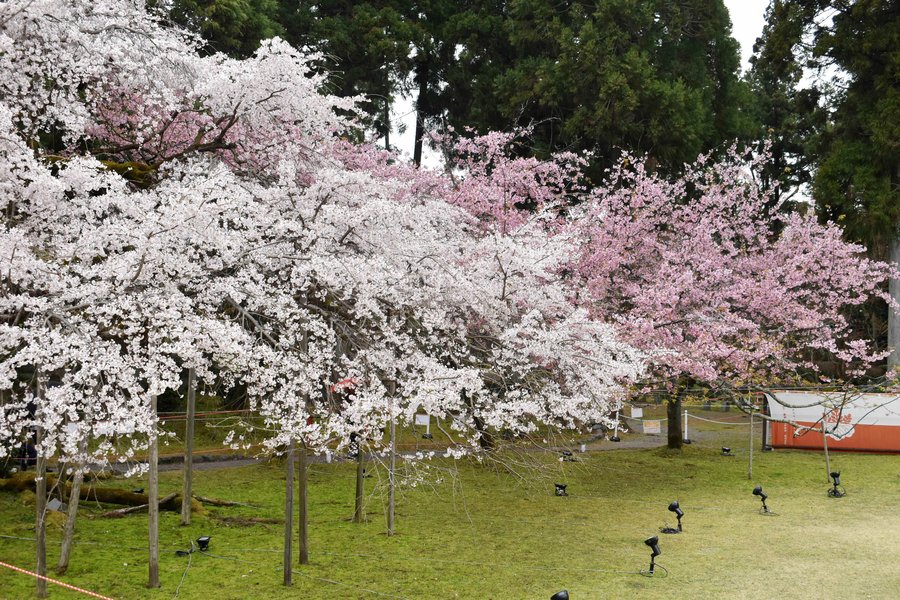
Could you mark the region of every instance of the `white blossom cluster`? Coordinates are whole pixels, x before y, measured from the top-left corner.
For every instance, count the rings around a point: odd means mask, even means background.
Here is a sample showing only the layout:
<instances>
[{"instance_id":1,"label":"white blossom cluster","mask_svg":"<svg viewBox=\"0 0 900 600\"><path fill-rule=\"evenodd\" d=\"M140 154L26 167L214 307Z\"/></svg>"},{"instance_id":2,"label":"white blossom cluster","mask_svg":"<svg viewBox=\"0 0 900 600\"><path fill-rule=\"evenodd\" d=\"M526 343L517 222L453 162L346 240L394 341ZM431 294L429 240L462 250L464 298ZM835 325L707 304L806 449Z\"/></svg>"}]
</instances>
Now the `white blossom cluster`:
<instances>
[{"instance_id":1,"label":"white blossom cluster","mask_svg":"<svg viewBox=\"0 0 900 600\"><path fill-rule=\"evenodd\" d=\"M39 453L81 463L129 457L158 433L149 398L179 391L187 367L220 390L244 385L251 406L264 420L268 448L299 440L315 451L346 442L351 433L373 434L393 417L403 424L419 412L450 419L472 444L487 428L526 431L545 421L567 426L603 419L625 383L641 374L644 357L569 302L558 272L569 256L565 236L550 235L539 215L511 233L489 232L443 197L451 182L391 164L364 147L348 147L341 137L353 124L345 117L353 103L320 93L322 78L310 72L308 57L279 40L270 40L248 61L198 56L191 36L156 23L139 2L71 0L15 1L0 4L0 372L0 457L10 452L29 429L40 426L45 435ZM88 457L78 453L79 443L90 439Z\"/></svg>"}]
</instances>

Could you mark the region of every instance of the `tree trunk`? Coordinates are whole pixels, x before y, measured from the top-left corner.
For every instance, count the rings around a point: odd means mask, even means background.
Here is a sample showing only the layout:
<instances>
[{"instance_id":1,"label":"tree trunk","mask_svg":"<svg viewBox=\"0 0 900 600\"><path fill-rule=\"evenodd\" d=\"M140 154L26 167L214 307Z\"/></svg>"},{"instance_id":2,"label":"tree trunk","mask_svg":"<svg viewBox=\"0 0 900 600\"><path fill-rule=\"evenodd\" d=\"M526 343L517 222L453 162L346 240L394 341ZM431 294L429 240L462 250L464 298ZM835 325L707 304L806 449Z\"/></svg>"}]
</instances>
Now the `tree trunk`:
<instances>
[{"instance_id":1,"label":"tree trunk","mask_svg":"<svg viewBox=\"0 0 900 600\"><path fill-rule=\"evenodd\" d=\"M159 510L158 467L158 437L155 425L151 434L149 454L148 510L149 516L148 520L149 524L148 529L149 553L148 588L159 588ZM154 394L151 398L151 413L155 419L157 409L157 398Z\"/></svg>"},{"instance_id":2,"label":"tree trunk","mask_svg":"<svg viewBox=\"0 0 900 600\"><path fill-rule=\"evenodd\" d=\"M41 576L46 577L46 523L45 518L46 514L47 496L46 462L41 447L43 435L42 428L38 425L36 433L36 440L35 444L37 448L36 473L36 573ZM37 598L47 598L47 583L45 579L37 578L36 587Z\"/></svg>"},{"instance_id":3,"label":"tree trunk","mask_svg":"<svg viewBox=\"0 0 900 600\"><path fill-rule=\"evenodd\" d=\"M79 469L74 475L68 495L68 501L67 518L64 531L58 564L56 570L57 574L62 575L67 571L74 534L75 523L80 499L81 487L84 476L83 470ZM86 435L79 444L79 455L85 455L87 451L88 436Z\"/></svg>"},{"instance_id":4,"label":"tree trunk","mask_svg":"<svg viewBox=\"0 0 900 600\"><path fill-rule=\"evenodd\" d=\"M900 312L889 307L888 310L888 347L892 349L891 353L888 357L887 362L888 371L896 368L900 368ZM890 261L896 264L900 269L900 227L894 233L890 249ZM900 305L900 279L892 278L889 283L889 292L892 299Z\"/></svg>"},{"instance_id":5,"label":"tree trunk","mask_svg":"<svg viewBox=\"0 0 900 600\"><path fill-rule=\"evenodd\" d=\"M386 96L384 99L384 128L385 148L387 151L391 151L390 144L390 132L391 128L390 113L390 102Z\"/></svg>"},{"instance_id":6,"label":"tree trunk","mask_svg":"<svg viewBox=\"0 0 900 600\"><path fill-rule=\"evenodd\" d=\"M415 78L418 85L418 94L416 102L416 123L414 145L413 159L414 163L417 167L421 165L423 146L423 140L425 132L424 126L427 113L426 107L427 103L429 66L427 61L422 61L416 66Z\"/></svg>"},{"instance_id":7,"label":"tree trunk","mask_svg":"<svg viewBox=\"0 0 900 600\"><path fill-rule=\"evenodd\" d=\"M195 414L195 370L191 367L188 371L187 394L187 412L186 419L183 492L182 491L181 525L190 525L191 513L192 483L192 461Z\"/></svg>"},{"instance_id":8,"label":"tree trunk","mask_svg":"<svg viewBox=\"0 0 900 600\"><path fill-rule=\"evenodd\" d=\"M308 486L307 449L305 444L301 443L299 450L299 478L298 518L299 540L299 549L298 556L299 564L304 565L309 564L308 536L308 513L307 500Z\"/></svg>"},{"instance_id":9,"label":"tree trunk","mask_svg":"<svg viewBox=\"0 0 900 600\"><path fill-rule=\"evenodd\" d=\"M670 397L667 403L667 416L668 420L667 435L668 449L674 449L681 450L683 446L682 426L682 403L683 397L689 384L685 383L683 384L679 383L676 389L676 393L674 397Z\"/></svg>"},{"instance_id":10,"label":"tree trunk","mask_svg":"<svg viewBox=\"0 0 900 600\"><path fill-rule=\"evenodd\" d=\"M293 527L292 523L293 511L294 489L294 473L295 469L294 458L294 443L292 439L288 445L286 456L285 512L284 539L283 574L284 576L283 582L286 587L292 584L292 545Z\"/></svg>"},{"instance_id":11,"label":"tree trunk","mask_svg":"<svg viewBox=\"0 0 900 600\"><path fill-rule=\"evenodd\" d=\"M353 522L358 523L364 521L364 486L365 460L361 441L362 436L357 437L357 458L356 479L355 502L355 507L354 511Z\"/></svg>"}]
</instances>

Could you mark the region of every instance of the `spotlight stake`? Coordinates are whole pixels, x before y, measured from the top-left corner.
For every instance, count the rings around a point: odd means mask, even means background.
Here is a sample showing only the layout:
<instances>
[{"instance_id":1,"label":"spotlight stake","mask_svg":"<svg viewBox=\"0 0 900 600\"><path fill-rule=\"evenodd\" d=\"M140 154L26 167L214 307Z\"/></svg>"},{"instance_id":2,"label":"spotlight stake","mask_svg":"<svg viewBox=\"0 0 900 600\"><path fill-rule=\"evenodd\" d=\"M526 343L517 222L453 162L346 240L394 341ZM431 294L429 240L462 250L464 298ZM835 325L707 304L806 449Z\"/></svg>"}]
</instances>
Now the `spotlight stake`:
<instances>
[{"instance_id":1,"label":"spotlight stake","mask_svg":"<svg viewBox=\"0 0 900 600\"><path fill-rule=\"evenodd\" d=\"M566 493L567 484L555 483L555 496L561 497L568 496L567 491Z\"/></svg>"},{"instance_id":2,"label":"spotlight stake","mask_svg":"<svg viewBox=\"0 0 900 600\"><path fill-rule=\"evenodd\" d=\"M723 447L721 448L722 452L721 456L726 456L731 457L735 456L731 451L731 447Z\"/></svg>"},{"instance_id":3,"label":"spotlight stake","mask_svg":"<svg viewBox=\"0 0 900 600\"><path fill-rule=\"evenodd\" d=\"M651 561L649 570L645 572L643 571L640 573L649 576L654 576L655 572L655 557L659 556L661 553L659 546L659 539L657 535L644 540L645 545L651 548Z\"/></svg>"},{"instance_id":4,"label":"spotlight stake","mask_svg":"<svg viewBox=\"0 0 900 600\"><path fill-rule=\"evenodd\" d=\"M763 492L761 485L756 485L752 492L754 496L759 496L762 502L762 509L760 510L760 514L767 515L773 515L776 514L770 511L766 504L766 500L769 496Z\"/></svg>"},{"instance_id":5,"label":"spotlight stake","mask_svg":"<svg viewBox=\"0 0 900 600\"><path fill-rule=\"evenodd\" d=\"M829 497L838 498L845 496L846 492L841 484L840 475L841 475L840 471L833 471L829 474L833 481L833 487L827 490L827 494Z\"/></svg>"},{"instance_id":6,"label":"spotlight stake","mask_svg":"<svg viewBox=\"0 0 900 600\"><path fill-rule=\"evenodd\" d=\"M675 513L678 523L677 528L667 527L662 528L660 531L665 534L676 534L683 531L681 521L684 511L680 508L677 500L670 503L668 506L668 511Z\"/></svg>"}]
</instances>

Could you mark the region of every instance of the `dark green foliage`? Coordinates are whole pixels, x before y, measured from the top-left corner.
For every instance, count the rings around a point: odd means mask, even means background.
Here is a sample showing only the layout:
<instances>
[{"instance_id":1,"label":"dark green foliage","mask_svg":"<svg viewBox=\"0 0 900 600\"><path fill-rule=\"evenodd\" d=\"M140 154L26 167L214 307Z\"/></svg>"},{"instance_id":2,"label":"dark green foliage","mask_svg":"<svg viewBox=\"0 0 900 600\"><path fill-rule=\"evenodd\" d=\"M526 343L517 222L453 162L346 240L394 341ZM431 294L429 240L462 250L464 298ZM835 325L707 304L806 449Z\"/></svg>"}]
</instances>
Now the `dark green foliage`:
<instances>
[{"instance_id":1,"label":"dark green foliage","mask_svg":"<svg viewBox=\"0 0 900 600\"><path fill-rule=\"evenodd\" d=\"M200 33L207 42L206 53L222 52L234 57L241 58L249 56L258 48L260 40L282 35L282 29L278 21L279 0L174 0L170 3L159 0L151 0L147 3L149 9L164 11L166 16L174 23L190 30Z\"/></svg>"}]
</instances>

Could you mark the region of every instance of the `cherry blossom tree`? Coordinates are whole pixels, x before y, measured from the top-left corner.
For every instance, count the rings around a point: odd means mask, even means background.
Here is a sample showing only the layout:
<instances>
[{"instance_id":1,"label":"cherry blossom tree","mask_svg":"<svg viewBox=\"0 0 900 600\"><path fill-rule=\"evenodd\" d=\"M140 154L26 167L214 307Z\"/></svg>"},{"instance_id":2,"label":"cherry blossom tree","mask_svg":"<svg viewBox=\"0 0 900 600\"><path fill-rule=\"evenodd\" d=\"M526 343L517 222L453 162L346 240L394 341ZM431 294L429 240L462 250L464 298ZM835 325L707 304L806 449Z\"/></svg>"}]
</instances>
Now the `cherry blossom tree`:
<instances>
[{"instance_id":1,"label":"cherry blossom tree","mask_svg":"<svg viewBox=\"0 0 900 600\"><path fill-rule=\"evenodd\" d=\"M570 286L569 300L599 321L613 323L622 339L650 353L654 376L665 380L675 393L669 405L669 446L681 447L679 420L682 394L691 383L739 385L818 376L819 361L826 356L841 361L846 378L861 377L873 361L883 358L850 325L843 310L877 296L889 301L882 286L896 268L866 259L863 247L842 241L840 227L800 213L785 214L749 176L748 161L734 150L719 163L702 157L678 179L668 180L646 171L639 160L626 155L603 184L586 191L577 158L566 154L544 161L514 157L512 145L518 142L517 136L493 134L456 143L455 152L463 158L457 163L467 175L452 200L477 216L485 227L502 231L514 230L529 218L543 220L556 236L564 237L570 251L561 268Z\"/></svg>"},{"instance_id":2,"label":"cherry blossom tree","mask_svg":"<svg viewBox=\"0 0 900 600\"><path fill-rule=\"evenodd\" d=\"M409 421L420 410L451 420L460 434L453 454L486 440L490 430L530 431L545 421L567 426L604 418L624 383L641 373L643 354L619 340L613 329L570 302L562 271L570 254L570 241L536 215L518 219L514 228L492 229L447 199L460 192L452 178L414 170L369 147L349 144L341 136L353 127L353 101L320 94L324 78L310 70L311 57L275 38L246 61L199 55L194 39L155 20L139 2L37 1L5 3L0 9L0 133L3 206L0 389L7 390L32 372L40 392L8 399L0 409L0 453L33 426L44 432L37 449L42 459L55 456L77 465L128 458L149 445L153 458L158 435L155 397L179 389L185 368L204 380L245 386L272 452L283 452L296 444L315 452L347 443L351 434ZM326 393L338 374L358 383L344 399ZM159 584L154 558L156 500L151 490L151 588Z\"/></svg>"}]
</instances>

